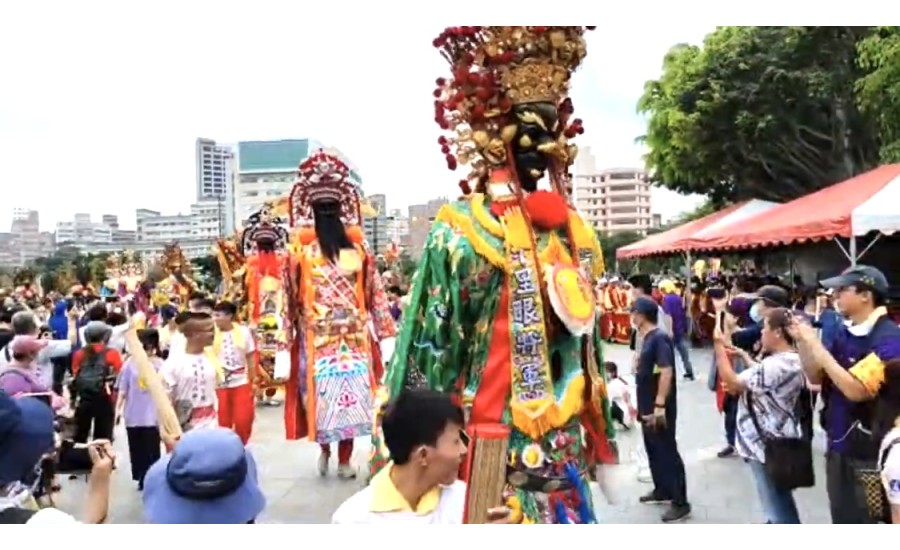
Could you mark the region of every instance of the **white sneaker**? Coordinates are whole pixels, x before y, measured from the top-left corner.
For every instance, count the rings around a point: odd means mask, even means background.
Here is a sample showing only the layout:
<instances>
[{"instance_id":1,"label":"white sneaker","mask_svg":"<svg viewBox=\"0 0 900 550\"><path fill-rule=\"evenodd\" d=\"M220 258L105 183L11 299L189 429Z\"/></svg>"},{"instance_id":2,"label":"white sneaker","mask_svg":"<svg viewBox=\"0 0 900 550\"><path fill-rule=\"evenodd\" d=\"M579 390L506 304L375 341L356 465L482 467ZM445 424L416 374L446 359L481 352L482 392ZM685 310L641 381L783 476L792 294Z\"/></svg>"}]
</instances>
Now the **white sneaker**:
<instances>
[{"instance_id":1,"label":"white sneaker","mask_svg":"<svg viewBox=\"0 0 900 550\"><path fill-rule=\"evenodd\" d=\"M338 478L343 479L354 479L358 476L355 470L350 464L340 464L338 467Z\"/></svg>"},{"instance_id":2,"label":"white sneaker","mask_svg":"<svg viewBox=\"0 0 900 550\"><path fill-rule=\"evenodd\" d=\"M319 474L323 477L327 475L329 467L329 454L321 452L318 461L318 470Z\"/></svg>"}]
</instances>

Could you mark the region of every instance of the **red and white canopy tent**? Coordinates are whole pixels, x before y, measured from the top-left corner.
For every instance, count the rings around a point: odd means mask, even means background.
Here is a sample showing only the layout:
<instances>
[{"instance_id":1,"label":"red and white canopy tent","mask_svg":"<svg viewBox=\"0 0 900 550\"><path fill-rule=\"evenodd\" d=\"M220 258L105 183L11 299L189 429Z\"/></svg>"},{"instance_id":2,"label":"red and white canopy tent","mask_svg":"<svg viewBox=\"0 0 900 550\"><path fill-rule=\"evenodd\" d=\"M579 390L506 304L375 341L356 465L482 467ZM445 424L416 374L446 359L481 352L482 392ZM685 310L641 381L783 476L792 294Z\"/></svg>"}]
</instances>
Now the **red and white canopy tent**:
<instances>
[{"instance_id":1,"label":"red and white canopy tent","mask_svg":"<svg viewBox=\"0 0 900 550\"><path fill-rule=\"evenodd\" d=\"M834 240L853 265L884 235L890 235L900 231L900 163L881 167L745 219L737 223L724 225L683 238L670 244L673 248L682 250L713 251L735 250L788 245L796 243ZM878 233L861 252L857 250L857 238L874 232ZM839 238L848 239L848 246L844 247Z\"/></svg>"},{"instance_id":2,"label":"red and white canopy tent","mask_svg":"<svg viewBox=\"0 0 900 550\"><path fill-rule=\"evenodd\" d=\"M619 248L616 252L616 258L620 260L631 259L684 252L686 248L679 248L678 243L687 242L708 232L722 230L777 207L778 203L752 199L729 207L696 220L684 224L664 232L652 235L642 240L627 246Z\"/></svg>"}]
</instances>

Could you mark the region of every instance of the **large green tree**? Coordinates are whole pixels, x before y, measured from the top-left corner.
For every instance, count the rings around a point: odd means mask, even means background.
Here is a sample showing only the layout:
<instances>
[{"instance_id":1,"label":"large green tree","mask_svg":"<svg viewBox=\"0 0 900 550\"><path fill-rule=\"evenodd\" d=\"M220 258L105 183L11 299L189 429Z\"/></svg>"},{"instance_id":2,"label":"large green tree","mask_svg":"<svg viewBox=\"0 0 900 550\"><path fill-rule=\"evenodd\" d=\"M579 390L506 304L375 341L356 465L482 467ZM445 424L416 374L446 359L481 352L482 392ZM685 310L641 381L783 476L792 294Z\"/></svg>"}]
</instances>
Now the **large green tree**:
<instances>
[{"instance_id":1,"label":"large green tree","mask_svg":"<svg viewBox=\"0 0 900 550\"><path fill-rule=\"evenodd\" d=\"M879 130L880 144L880 157L883 162L900 162L900 27L879 27L858 44L858 61L865 74L857 83L857 100L862 110L876 121Z\"/></svg>"},{"instance_id":2,"label":"large green tree","mask_svg":"<svg viewBox=\"0 0 900 550\"><path fill-rule=\"evenodd\" d=\"M647 117L647 134L640 138L649 148L646 161L658 184L682 193L707 194L715 205L753 197L778 201L793 199L871 168L879 160L875 124L858 109L853 88L863 73L856 62L857 44L871 32L870 27L720 27L706 37L702 47L677 45L665 56L662 77L647 83L637 109Z\"/></svg>"}]
</instances>

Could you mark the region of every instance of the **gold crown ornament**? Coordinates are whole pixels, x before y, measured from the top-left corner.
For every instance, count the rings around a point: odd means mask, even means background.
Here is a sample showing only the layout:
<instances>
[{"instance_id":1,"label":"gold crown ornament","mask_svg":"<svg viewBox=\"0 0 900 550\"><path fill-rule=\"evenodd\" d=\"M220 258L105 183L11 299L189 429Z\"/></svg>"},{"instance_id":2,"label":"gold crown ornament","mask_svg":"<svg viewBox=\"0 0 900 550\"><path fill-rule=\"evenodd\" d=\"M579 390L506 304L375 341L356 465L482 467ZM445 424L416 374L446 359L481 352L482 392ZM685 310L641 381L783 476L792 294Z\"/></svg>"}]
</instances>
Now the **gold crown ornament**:
<instances>
[{"instance_id":1,"label":"gold crown ornament","mask_svg":"<svg viewBox=\"0 0 900 550\"><path fill-rule=\"evenodd\" d=\"M314 222L313 203L329 201L337 203L341 220L345 226L359 226L361 218L359 190L350 177L350 169L340 158L320 150L306 159L299 165L297 178L290 194L290 227L312 227Z\"/></svg>"},{"instance_id":2,"label":"gold crown ornament","mask_svg":"<svg viewBox=\"0 0 900 550\"><path fill-rule=\"evenodd\" d=\"M468 179L485 177L490 167L505 166L507 146L515 134L515 117L511 115L517 106L532 103L549 103L557 108L559 116L558 133L560 149L569 151L565 159L567 166L574 160L575 149L566 145L566 140L584 132L581 120L570 118L574 111L568 93L570 78L586 56L585 32L596 28L588 26L466 26L446 28L432 43L451 66L452 75L447 78L438 78L434 92L435 122L451 136L441 135L438 142L449 169L456 170L459 164L469 164L473 169ZM459 182L464 194L470 193L467 179Z\"/></svg>"}]
</instances>

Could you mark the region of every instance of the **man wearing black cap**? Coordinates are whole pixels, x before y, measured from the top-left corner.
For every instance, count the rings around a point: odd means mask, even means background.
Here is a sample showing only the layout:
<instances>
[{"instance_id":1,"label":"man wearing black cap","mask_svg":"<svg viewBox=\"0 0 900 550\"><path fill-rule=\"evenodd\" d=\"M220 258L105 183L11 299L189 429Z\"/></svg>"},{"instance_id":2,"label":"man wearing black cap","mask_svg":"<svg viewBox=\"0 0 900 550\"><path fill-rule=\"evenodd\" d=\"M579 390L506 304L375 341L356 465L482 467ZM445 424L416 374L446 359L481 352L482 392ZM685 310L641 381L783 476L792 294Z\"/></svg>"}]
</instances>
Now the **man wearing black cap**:
<instances>
[{"instance_id":1,"label":"man wearing black cap","mask_svg":"<svg viewBox=\"0 0 900 550\"><path fill-rule=\"evenodd\" d=\"M745 297L753 301L748 315L754 324L733 333L731 337L732 344L736 347L754 355L758 352L765 317L768 311L777 308L790 308L790 297L787 290L777 285L767 285L759 288L757 292ZM735 455L736 421L739 397L726 393L723 404L724 421L727 446L716 455L721 459ZM714 300L716 311L724 311L726 297ZM715 388L718 381L718 374L714 367L711 375L715 378L710 388Z\"/></svg>"},{"instance_id":2,"label":"man wearing black cap","mask_svg":"<svg viewBox=\"0 0 900 550\"><path fill-rule=\"evenodd\" d=\"M839 310L850 321L837 334L827 350L821 343L814 328L796 318L790 330L797 342L804 368L811 384L822 384L822 394L825 405L823 420L828 438L828 448L826 470L828 495L833 523L871 523L857 480L858 469L877 467L879 442L871 436L874 403L883 392L885 362L900 358L900 328L887 317L886 305L889 292L888 282L883 273L874 267L858 265L833 278L822 281L821 285L834 291Z\"/></svg>"},{"instance_id":3,"label":"man wearing black cap","mask_svg":"<svg viewBox=\"0 0 900 550\"><path fill-rule=\"evenodd\" d=\"M676 436L677 396L674 372L675 366L674 344L670 336L658 327L659 305L651 298L643 296L636 299L631 310L632 322L641 337L641 347L638 353L635 377L638 413L643 423L643 437L654 486L653 490L640 498L640 503L672 503L662 517L663 522L673 522L687 518L691 512L686 493L686 480L684 464L677 447Z\"/></svg>"}]
</instances>

